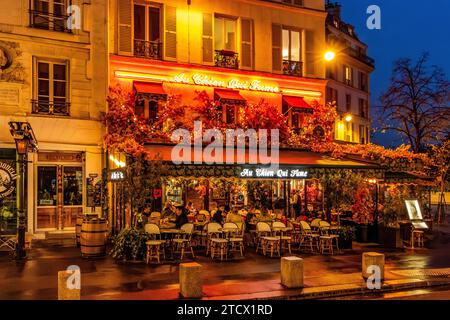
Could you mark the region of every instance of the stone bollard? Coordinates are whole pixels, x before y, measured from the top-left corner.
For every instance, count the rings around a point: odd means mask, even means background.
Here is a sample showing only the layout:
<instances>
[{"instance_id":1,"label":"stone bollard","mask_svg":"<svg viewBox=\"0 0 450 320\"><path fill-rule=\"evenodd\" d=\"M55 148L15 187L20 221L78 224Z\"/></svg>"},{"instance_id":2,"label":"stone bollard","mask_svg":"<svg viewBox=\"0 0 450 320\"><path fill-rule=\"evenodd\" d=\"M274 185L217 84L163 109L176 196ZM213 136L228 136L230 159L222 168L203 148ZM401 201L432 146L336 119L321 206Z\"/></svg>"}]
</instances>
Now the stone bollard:
<instances>
[{"instance_id":1,"label":"stone bollard","mask_svg":"<svg viewBox=\"0 0 450 320\"><path fill-rule=\"evenodd\" d=\"M79 288L70 288L68 285L68 280L71 281L69 278L73 275L72 273L65 271L58 271L58 300L80 300L80 293L81 289Z\"/></svg>"},{"instance_id":2,"label":"stone bollard","mask_svg":"<svg viewBox=\"0 0 450 320\"><path fill-rule=\"evenodd\" d=\"M180 264L179 275L179 281L180 293L183 298L202 298L202 287L203 283L202 274L202 266L197 263L193 262L191 263L184 263Z\"/></svg>"},{"instance_id":3,"label":"stone bollard","mask_svg":"<svg viewBox=\"0 0 450 320\"><path fill-rule=\"evenodd\" d=\"M381 280L385 279L384 278L384 273L385 255L380 253L374 252L364 252L362 255L362 275L364 279L366 279L370 277L373 273L371 272L367 272L367 268L372 265L378 266L380 268L380 272Z\"/></svg>"},{"instance_id":4,"label":"stone bollard","mask_svg":"<svg viewBox=\"0 0 450 320\"><path fill-rule=\"evenodd\" d=\"M299 288L303 287L304 280L303 275L303 259L295 256L291 256L287 257L281 257L281 284L289 288Z\"/></svg>"}]
</instances>

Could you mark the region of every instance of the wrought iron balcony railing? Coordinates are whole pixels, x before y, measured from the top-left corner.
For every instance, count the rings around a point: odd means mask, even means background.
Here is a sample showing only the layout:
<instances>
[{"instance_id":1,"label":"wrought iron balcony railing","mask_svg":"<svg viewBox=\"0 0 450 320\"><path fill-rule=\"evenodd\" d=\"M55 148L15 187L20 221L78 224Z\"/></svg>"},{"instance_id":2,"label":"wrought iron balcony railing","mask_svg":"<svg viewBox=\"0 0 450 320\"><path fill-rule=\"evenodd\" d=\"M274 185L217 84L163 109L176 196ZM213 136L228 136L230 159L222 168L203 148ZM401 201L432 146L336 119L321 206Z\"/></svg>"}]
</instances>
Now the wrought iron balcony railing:
<instances>
[{"instance_id":1,"label":"wrought iron balcony railing","mask_svg":"<svg viewBox=\"0 0 450 320\"><path fill-rule=\"evenodd\" d=\"M214 59L215 63L215 66L226 68L238 69L239 66L238 53L232 51L224 50L215 50L215 55Z\"/></svg>"},{"instance_id":2,"label":"wrought iron balcony railing","mask_svg":"<svg viewBox=\"0 0 450 320\"><path fill-rule=\"evenodd\" d=\"M159 41L149 41L137 39L135 39L134 42L134 56L139 57L150 59L158 60L162 60L162 43Z\"/></svg>"},{"instance_id":3,"label":"wrought iron balcony railing","mask_svg":"<svg viewBox=\"0 0 450 320\"><path fill-rule=\"evenodd\" d=\"M303 63L298 61L284 60L283 61L283 74L288 75L296 76L301 77L302 75L302 73Z\"/></svg>"},{"instance_id":4,"label":"wrought iron balcony railing","mask_svg":"<svg viewBox=\"0 0 450 320\"><path fill-rule=\"evenodd\" d=\"M30 27L35 28L55 31L62 32L73 33L67 26L67 22L69 17L70 16L66 15L55 14L43 11L34 10L30 10Z\"/></svg>"},{"instance_id":5,"label":"wrought iron balcony railing","mask_svg":"<svg viewBox=\"0 0 450 320\"><path fill-rule=\"evenodd\" d=\"M37 100L32 100L32 109L33 113L38 114L56 115L67 116L70 114L70 103L68 102L57 102Z\"/></svg>"},{"instance_id":6,"label":"wrought iron balcony railing","mask_svg":"<svg viewBox=\"0 0 450 320\"><path fill-rule=\"evenodd\" d=\"M359 51L351 47L348 47L343 51L347 54L355 58L368 65L373 67L375 65L375 61L374 59Z\"/></svg>"}]
</instances>

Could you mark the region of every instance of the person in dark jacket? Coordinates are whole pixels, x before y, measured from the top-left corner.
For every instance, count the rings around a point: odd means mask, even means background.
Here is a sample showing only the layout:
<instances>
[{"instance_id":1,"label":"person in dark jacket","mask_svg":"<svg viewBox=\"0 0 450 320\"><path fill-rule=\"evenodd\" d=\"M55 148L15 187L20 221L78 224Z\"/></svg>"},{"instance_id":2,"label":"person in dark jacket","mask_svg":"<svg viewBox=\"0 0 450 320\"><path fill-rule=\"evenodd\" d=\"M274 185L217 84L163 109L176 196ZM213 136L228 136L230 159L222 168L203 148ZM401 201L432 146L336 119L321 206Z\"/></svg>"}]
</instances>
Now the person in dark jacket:
<instances>
[{"instance_id":1,"label":"person in dark jacket","mask_svg":"<svg viewBox=\"0 0 450 320\"><path fill-rule=\"evenodd\" d=\"M177 216L175 222L175 223L177 229L181 228L181 226L187 223L188 223L188 218L186 214L185 210L183 210L183 207L177 207L176 212Z\"/></svg>"},{"instance_id":2,"label":"person in dark jacket","mask_svg":"<svg viewBox=\"0 0 450 320\"><path fill-rule=\"evenodd\" d=\"M223 224L223 206L221 206L214 214L212 218L212 222L217 222L215 223Z\"/></svg>"}]
</instances>

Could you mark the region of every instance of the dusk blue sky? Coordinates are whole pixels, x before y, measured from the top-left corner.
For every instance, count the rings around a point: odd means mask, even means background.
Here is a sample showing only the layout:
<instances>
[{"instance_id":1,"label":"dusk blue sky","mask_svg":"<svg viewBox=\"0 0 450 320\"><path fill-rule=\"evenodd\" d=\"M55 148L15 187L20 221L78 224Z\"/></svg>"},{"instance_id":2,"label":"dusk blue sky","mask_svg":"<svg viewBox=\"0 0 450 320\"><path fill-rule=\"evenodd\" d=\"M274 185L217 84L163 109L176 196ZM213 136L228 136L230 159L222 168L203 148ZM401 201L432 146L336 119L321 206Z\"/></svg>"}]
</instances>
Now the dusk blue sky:
<instances>
[{"instance_id":1,"label":"dusk blue sky","mask_svg":"<svg viewBox=\"0 0 450 320\"><path fill-rule=\"evenodd\" d=\"M359 38L369 46L369 55L376 60L376 67L371 76L371 92L372 112L375 105L379 105L378 97L389 85L393 61L401 57L407 57L415 59L426 50L430 53L430 63L440 66L445 70L448 79L450 72L450 0L340 0L339 2L342 6L342 17L344 21L353 25ZM369 5L378 5L381 9L381 30L369 30L366 26L367 17L366 10ZM378 134L372 135L372 142L382 144L389 148L401 144L402 140L392 134Z\"/></svg>"}]
</instances>

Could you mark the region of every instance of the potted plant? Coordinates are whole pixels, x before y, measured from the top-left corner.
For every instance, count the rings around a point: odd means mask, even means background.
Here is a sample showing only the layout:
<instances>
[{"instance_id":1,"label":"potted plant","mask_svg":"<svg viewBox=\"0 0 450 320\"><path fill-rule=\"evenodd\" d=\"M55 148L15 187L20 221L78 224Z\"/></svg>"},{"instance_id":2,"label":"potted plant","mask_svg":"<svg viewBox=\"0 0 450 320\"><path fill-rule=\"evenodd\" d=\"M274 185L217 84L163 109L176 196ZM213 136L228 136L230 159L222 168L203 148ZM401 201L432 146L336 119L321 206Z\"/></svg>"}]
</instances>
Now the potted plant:
<instances>
[{"instance_id":1,"label":"potted plant","mask_svg":"<svg viewBox=\"0 0 450 320\"><path fill-rule=\"evenodd\" d=\"M146 252L146 242L149 238L148 234L144 230L140 229L132 228L124 228L113 240L113 247L110 252L111 256L116 259L123 259L124 261L131 260L136 261L140 261L144 259Z\"/></svg>"},{"instance_id":2,"label":"potted plant","mask_svg":"<svg viewBox=\"0 0 450 320\"><path fill-rule=\"evenodd\" d=\"M351 226L341 226L338 231L339 238L338 239L338 244L340 249L352 249L352 242L355 238L355 228Z\"/></svg>"},{"instance_id":3,"label":"potted plant","mask_svg":"<svg viewBox=\"0 0 450 320\"><path fill-rule=\"evenodd\" d=\"M394 186L390 186L386 191L386 193L384 205L379 205L379 209L380 217L379 215L378 236L378 242L383 245L388 247L401 248L402 246L402 242L400 228L398 221L399 215L401 215L404 209L402 198L404 197L398 187Z\"/></svg>"},{"instance_id":4,"label":"potted plant","mask_svg":"<svg viewBox=\"0 0 450 320\"><path fill-rule=\"evenodd\" d=\"M368 242L368 225L373 223L373 210L374 204L371 196L370 189L369 185L365 184L360 184L355 194L355 201L352 207L352 211L353 215L352 218L354 222L358 224L357 228L359 232L357 234L357 240L360 242Z\"/></svg>"}]
</instances>

